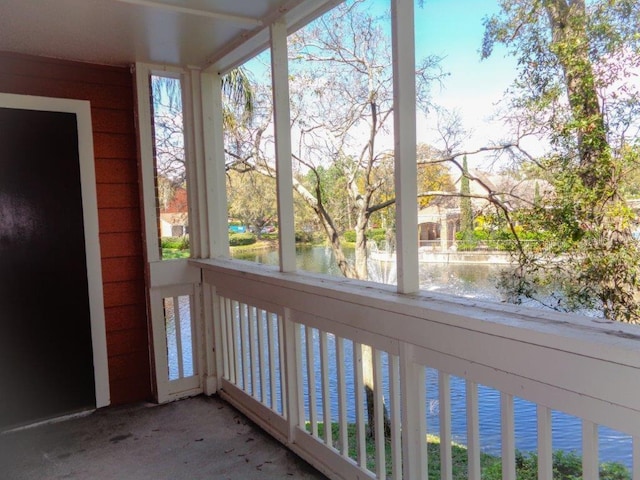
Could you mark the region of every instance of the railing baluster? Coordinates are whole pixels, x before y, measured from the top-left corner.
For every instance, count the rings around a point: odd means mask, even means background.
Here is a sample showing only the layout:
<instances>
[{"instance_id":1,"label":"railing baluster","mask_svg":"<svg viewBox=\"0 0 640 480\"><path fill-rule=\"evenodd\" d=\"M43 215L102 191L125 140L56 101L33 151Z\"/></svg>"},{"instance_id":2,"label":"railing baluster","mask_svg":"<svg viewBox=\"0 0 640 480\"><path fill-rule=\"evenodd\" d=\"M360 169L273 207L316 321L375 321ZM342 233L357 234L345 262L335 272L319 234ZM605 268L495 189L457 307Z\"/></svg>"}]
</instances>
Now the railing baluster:
<instances>
[{"instance_id":1,"label":"railing baluster","mask_svg":"<svg viewBox=\"0 0 640 480\"><path fill-rule=\"evenodd\" d=\"M438 371L439 387L439 406L440 428L440 442L441 480L452 480L451 422L451 401L450 378L448 374Z\"/></svg>"},{"instance_id":2,"label":"railing baluster","mask_svg":"<svg viewBox=\"0 0 640 480\"><path fill-rule=\"evenodd\" d=\"M501 431L502 453L502 478L505 480L515 480L516 476L515 455L515 439L514 416L514 404L512 395L501 392L500 396L501 408Z\"/></svg>"},{"instance_id":3,"label":"railing baluster","mask_svg":"<svg viewBox=\"0 0 640 480\"><path fill-rule=\"evenodd\" d=\"M239 376L238 354L240 338L238 334L238 329L239 323L237 312L239 312L237 302L233 300L227 299L227 308L229 323L228 328L229 342L232 347L232 360L231 364L232 376L231 380L235 385L239 384L238 376Z\"/></svg>"},{"instance_id":4,"label":"railing baluster","mask_svg":"<svg viewBox=\"0 0 640 480\"><path fill-rule=\"evenodd\" d=\"M222 358L223 378L230 380L229 354L230 348L229 348L227 332L227 318L225 304L226 306L226 300L224 297L218 296L219 313L220 319L219 323L221 331L219 333L221 342L220 342L222 350ZM214 335L219 334L216 331Z\"/></svg>"},{"instance_id":5,"label":"railing baluster","mask_svg":"<svg viewBox=\"0 0 640 480\"><path fill-rule=\"evenodd\" d=\"M293 388L288 385L285 368L285 362L289 361L287 354L287 350L292 347L287 347L284 337L285 320L283 316L274 314L278 337L278 370L280 373L280 387L281 411L284 416L288 410L289 395L287 393L288 388ZM293 364L297 370L298 379L297 390L298 397L300 397L299 391L302 387L301 361L297 357L297 363ZM299 352L300 344L299 338L300 332L300 328L298 325L296 335L296 344L295 348L296 354ZM301 417L303 410L298 408L298 412Z\"/></svg>"},{"instance_id":6,"label":"railing baluster","mask_svg":"<svg viewBox=\"0 0 640 480\"><path fill-rule=\"evenodd\" d=\"M245 392L249 392L250 387L249 383L248 356L248 346L247 339L248 333L247 304L241 302L240 307L240 344L242 380L242 387Z\"/></svg>"},{"instance_id":7,"label":"railing baluster","mask_svg":"<svg viewBox=\"0 0 640 480\"><path fill-rule=\"evenodd\" d=\"M481 480L480 446L479 429L478 387L476 383L466 380L466 407L467 429L467 445L468 467L468 480Z\"/></svg>"},{"instance_id":8,"label":"railing baluster","mask_svg":"<svg viewBox=\"0 0 640 480\"><path fill-rule=\"evenodd\" d=\"M391 438L392 478L396 480L402 478L402 459L401 436L401 408L400 387L399 358L395 355L389 354L389 365L388 363L389 375L390 403Z\"/></svg>"},{"instance_id":9,"label":"railing baluster","mask_svg":"<svg viewBox=\"0 0 640 480\"><path fill-rule=\"evenodd\" d=\"M633 448L632 472L632 478L636 479L640 479L640 437L633 436L632 440Z\"/></svg>"},{"instance_id":10,"label":"railing baluster","mask_svg":"<svg viewBox=\"0 0 640 480\"><path fill-rule=\"evenodd\" d=\"M551 410L541 405L537 405L537 424L538 438L537 443L538 465L538 480L552 480L553 472L552 445L552 433Z\"/></svg>"},{"instance_id":11,"label":"railing baluster","mask_svg":"<svg viewBox=\"0 0 640 480\"><path fill-rule=\"evenodd\" d=\"M311 434L315 437L318 437L317 412L316 384L315 367L315 358L313 340L313 328L305 325L306 353L307 377L309 413L309 418L311 430Z\"/></svg>"},{"instance_id":12,"label":"railing baluster","mask_svg":"<svg viewBox=\"0 0 640 480\"><path fill-rule=\"evenodd\" d=\"M331 447L333 446L332 431L331 404L329 378L329 362L327 340L327 333L323 331L319 332L321 366L322 384L323 424L324 422L324 436L325 444Z\"/></svg>"},{"instance_id":13,"label":"railing baluster","mask_svg":"<svg viewBox=\"0 0 640 480\"><path fill-rule=\"evenodd\" d=\"M382 378L381 353L378 349L372 348L374 386L374 405L375 433L376 455L376 471L378 479L383 480L386 478L385 437L384 426L384 404Z\"/></svg>"},{"instance_id":14,"label":"railing baluster","mask_svg":"<svg viewBox=\"0 0 640 480\"><path fill-rule=\"evenodd\" d=\"M266 314L264 310L258 308L256 318L258 338L257 337L258 345L258 364L260 384L260 400L263 404L267 405L267 397L266 374L267 366L265 360L265 344L264 331L266 327Z\"/></svg>"},{"instance_id":15,"label":"railing baluster","mask_svg":"<svg viewBox=\"0 0 640 480\"><path fill-rule=\"evenodd\" d=\"M249 339L249 359L250 357L249 366L250 370L252 395L254 398L258 398L258 381L259 371L257 370L259 367L257 348L256 344L257 340L257 321L256 308L252 306L249 306L249 316L248 320L249 334L248 341Z\"/></svg>"},{"instance_id":16,"label":"railing baluster","mask_svg":"<svg viewBox=\"0 0 640 480\"><path fill-rule=\"evenodd\" d=\"M345 356L344 351L344 339L340 337L336 336L335 340L336 350L337 376L338 406L339 436L340 434L339 448L340 452L344 457L348 457L348 434L346 388Z\"/></svg>"},{"instance_id":17,"label":"railing baluster","mask_svg":"<svg viewBox=\"0 0 640 480\"><path fill-rule=\"evenodd\" d=\"M272 410L277 411L278 407L276 386L277 376L277 371L282 370L282 365L280 364L280 368L276 371L275 354L275 335L274 331L277 327L277 321L274 322L273 315L267 312L266 317L267 332L268 352L269 376L270 383L269 387L270 393L270 406Z\"/></svg>"},{"instance_id":18,"label":"railing baluster","mask_svg":"<svg viewBox=\"0 0 640 480\"><path fill-rule=\"evenodd\" d=\"M354 387L355 399L356 425L357 451L357 462L360 467L366 468L366 454L365 431L364 408L363 401L364 381L363 383L362 345L354 341L353 346Z\"/></svg>"},{"instance_id":19,"label":"railing baluster","mask_svg":"<svg viewBox=\"0 0 640 480\"><path fill-rule=\"evenodd\" d=\"M583 419L582 424L582 454L583 480L598 480L599 476L598 443L598 426L592 422Z\"/></svg>"},{"instance_id":20,"label":"railing baluster","mask_svg":"<svg viewBox=\"0 0 640 480\"><path fill-rule=\"evenodd\" d=\"M235 339L233 333L234 316L233 304L229 298L225 298L225 308L226 312L225 319L227 323L227 342L229 345L229 381L234 384L237 383L236 374L236 348Z\"/></svg>"},{"instance_id":21,"label":"railing baluster","mask_svg":"<svg viewBox=\"0 0 640 480\"><path fill-rule=\"evenodd\" d=\"M190 356L191 362L191 370L190 375L193 376L198 375L199 371L199 365L198 350L196 340L198 333L196 325L196 319L200 317L200 305L196 306L195 296L189 294L186 298L189 300L189 326L190 330L189 335L189 346L186 353ZM201 298L201 295L197 296Z\"/></svg>"}]
</instances>

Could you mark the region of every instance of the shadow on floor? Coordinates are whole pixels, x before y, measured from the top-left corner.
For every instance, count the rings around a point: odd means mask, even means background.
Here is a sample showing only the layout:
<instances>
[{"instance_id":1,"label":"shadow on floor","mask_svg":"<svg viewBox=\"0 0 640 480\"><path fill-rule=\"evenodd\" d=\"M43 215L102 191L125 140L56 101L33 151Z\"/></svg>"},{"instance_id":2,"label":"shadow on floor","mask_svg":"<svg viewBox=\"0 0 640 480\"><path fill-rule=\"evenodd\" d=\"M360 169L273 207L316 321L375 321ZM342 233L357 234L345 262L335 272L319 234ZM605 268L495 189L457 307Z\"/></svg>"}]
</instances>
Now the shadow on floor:
<instances>
[{"instance_id":1,"label":"shadow on floor","mask_svg":"<svg viewBox=\"0 0 640 480\"><path fill-rule=\"evenodd\" d=\"M244 416L228 404L216 397L199 396L163 405L143 404L102 409L84 417L0 435L0 478L7 480L80 479L110 480L253 479L327 479L265 433Z\"/></svg>"}]
</instances>

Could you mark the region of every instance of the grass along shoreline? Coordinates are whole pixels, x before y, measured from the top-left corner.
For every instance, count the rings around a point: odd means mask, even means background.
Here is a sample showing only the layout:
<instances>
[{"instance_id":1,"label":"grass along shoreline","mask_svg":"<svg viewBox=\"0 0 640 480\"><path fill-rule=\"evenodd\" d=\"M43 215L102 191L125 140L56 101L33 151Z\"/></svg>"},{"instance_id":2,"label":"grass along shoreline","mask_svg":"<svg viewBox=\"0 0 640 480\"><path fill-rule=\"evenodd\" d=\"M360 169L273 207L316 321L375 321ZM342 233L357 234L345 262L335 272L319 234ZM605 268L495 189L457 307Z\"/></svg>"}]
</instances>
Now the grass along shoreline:
<instances>
[{"instance_id":1,"label":"grass along shoreline","mask_svg":"<svg viewBox=\"0 0 640 480\"><path fill-rule=\"evenodd\" d=\"M582 478L582 457L574 452L566 452L557 449L553 454L553 480L578 480ZM516 451L516 480L537 480L537 455L533 452L522 452ZM452 479L457 480L466 480L468 476L468 452L466 446L452 442L451 448L452 462ZM440 464L441 446L439 437L428 434L427 439L428 467L428 480L440 480ZM482 480L502 480L502 463L500 457L481 452L480 457ZM605 462L600 465L600 480L631 480L631 474L625 465L615 462ZM348 455L352 460L357 461L357 432L355 424L351 423L347 425L348 448ZM366 444L367 467L372 473L376 471L375 441L367 437ZM385 468L388 478L392 477L392 467L391 446L388 439L385 443ZM334 447L339 449L339 423L331 423L331 430ZM318 423L318 437L324 439L324 423ZM310 433L312 428L308 422L305 429Z\"/></svg>"}]
</instances>

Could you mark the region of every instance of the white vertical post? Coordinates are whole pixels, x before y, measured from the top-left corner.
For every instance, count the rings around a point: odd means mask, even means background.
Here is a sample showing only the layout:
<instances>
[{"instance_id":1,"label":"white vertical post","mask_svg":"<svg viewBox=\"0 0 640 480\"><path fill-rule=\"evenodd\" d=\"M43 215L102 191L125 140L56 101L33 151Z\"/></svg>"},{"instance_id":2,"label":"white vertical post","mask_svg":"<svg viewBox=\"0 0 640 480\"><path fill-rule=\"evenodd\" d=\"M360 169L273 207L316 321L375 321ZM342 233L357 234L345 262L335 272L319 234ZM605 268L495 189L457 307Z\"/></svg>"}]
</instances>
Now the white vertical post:
<instances>
[{"instance_id":1,"label":"white vertical post","mask_svg":"<svg viewBox=\"0 0 640 480\"><path fill-rule=\"evenodd\" d=\"M282 320L283 342L285 355L280 357L280 368L285 370L286 380L286 389L283 384L282 397L287 397L286 404L286 414L289 430L288 440L290 444L295 442L296 428L301 424L301 413L305 411L300 390L302 387L302 379L300 351L301 342L300 327L291 320L289 310L285 309Z\"/></svg>"},{"instance_id":2,"label":"white vertical post","mask_svg":"<svg viewBox=\"0 0 640 480\"><path fill-rule=\"evenodd\" d=\"M390 400L391 434L392 464L392 473L391 478L396 479L402 478L402 456L401 435L402 429L401 424L401 402L399 364L399 359L397 355L389 354L389 378Z\"/></svg>"},{"instance_id":3,"label":"white vertical post","mask_svg":"<svg viewBox=\"0 0 640 480\"><path fill-rule=\"evenodd\" d=\"M260 365L258 357L257 330L258 319L257 314L256 307L252 306L248 306L249 310L249 348L251 383L251 393L254 398L258 399L258 382Z\"/></svg>"},{"instance_id":4,"label":"white vertical post","mask_svg":"<svg viewBox=\"0 0 640 480\"><path fill-rule=\"evenodd\" d=\"M346 378L345 365L344 342L343 337L335 336L336 348L337 383L338 397L339 439L339 450L343 457L348 457L348 431L347 416L346 393Z\"/></svg>"},{"instance_id":5,"label":"white vertical post","mask_svg":"<svg viewBox=\"0 0 640 480\"><path fill-rule=\"evenodd\" d=\"M211 257L229 257L229 252L225 162L223 124L223 114L221 84L221 77L217 74L202 74L200 78L201 88L203 149L204 155L204 172L206 188L205 205L207 234L203 234L202 251L203 255L207 254Z\"/></svg>"},{"instance_id":6,"label":"white vertical post","mask_svg":"<svg viewBox=\"0 0 640 480\"><path fill-rule=\"evenodd\" d=\"M184 82L185 89L183 115L185 119L185 152L187 163L187 173L190 243L191 256L195 258L205 258L209 256L207 236L208 228L206 214L206 188L204 164L204 142L202 125L202 94L200 70L196 68L190 68Z\"/></svg>"},{"instance_id":7,"label":"white vertical post","mask_svg":"<svg viewBox=\"0 0 640 480\"><path fill-rule=\"evenodd\" d=\"M439 380L439 403L440 425L440 442L441 480L452 480L453 476L452 471L452 454L451 443L452 439L451 430L451 399L450 378L449 374L440 371L438 372Z\"/></svg>"},{"instance_id":8,"label":"white vertical post","mask_svg":"<svg viewBox=\"0 0 640 480\"><path fill-rule=\"evenodd\" d=\"M222 326L223 344L223 367L224 369L223 374L224 378L231 381L232 376L231 373L233 360L231 354L233 346L230 342L230 334L228 333L229 325L229 316L228 299L218 296L220 305L220 318Z\"/></svg>"},{"instance_id":9,"label":"white vertical post","mask_svg":"<svg viewBox=\"0 0 640 480\"><path fill-rule=\"evenodd\" d=\"M236 324L237 326L236 310L237 302L230 300L228 297L225 301L227 325L227 332L229 351L229 355L230 371L229 380L236 385L238 384L238 378L240 375L238 367L238 346L239 336L237 335L237 331Z\"/></svg>"},{"instance_id":10,"label":"white vertical post","mask_svg":"<svg viewBox=\"0 0 640 480\"><path fill-rule=\"evenodd\" d=\"M357 461L359 466L363 468L367 468L366 444L364 410L364 396L363 365L362 344L353 342L354 394L355 402L356 428L357 450Z\"/></svg>"},{"instance_id":11,"label":"white vertical post","mask_svg":"<svg viewBox=\"0 0 640 480\"><path fill-rule=\"evenodd\" d=\"M414 363L411 353L411 346L401 342L400 357L400 371L402 394L401 398L402 406L402 435L403 479L419 479L426 480L428 475L426 428L426 413L425 406L426 400L425 371L424 367Z\"/></svg>"},{"instance_id":12,"label":"white vertical post","mask_svg":"<svg viewBox=\"0 0 640 480\"><path fill-rule=\"evenodd\" d=\"M208 395L214 394L220 386L223 374L227 374L228 369L224 344L226 340L226 330L224 323L222 304L214 286L204 283L205 330L206 366L204 393Z\"/></svg>"},{"instance_id":13,"label":"white vertical post","mask_svg":"<svg viewBox=\"0 0 640 480\"><path fill-rule=\"evenodd\" d=\"M537 443L538 463L538 480L552 480L553 475L552 448L552 432L551 413L550 409L541 405L537 405L537 419L538 439Z\"/></svg>"},{"instance_id":14,"label":"white vertical post","mask_svg":"<svg viewBox=\"0 0 640 480\"><path fill-rule=\"evenodd\" d=\"M413 293L419 290L418 258L417 189L416 140L416 112L414 8L414 0L392 0L393 91L394 101L395 186L396 194L397 289L399 293Z\"/></svg>"},{"instance_id":15,"label":"white vertical post","mask_svg":"<svg viewBox=\"0 0 640 480\"><path fill-rule=\"evenodd\" d=\"M267 394L266 373L268 367L265 361L265 341L264 336L265 332L265 328L268 328L268 319L267 314L263 309L258 309L257 313L258 345L258 365L260 381L260 393L261 391L260 401L266 405Z\"/></svg>"},{"instance_id":16,"label":"white vertical post","mask_svg":"<svg viewBox=\"0 0 640 480\"><path fill-rule=\"evenodd\" d=\"M304 326L305 331L306 347L307 384L308 389L307 393L309 401L309 420L311 429L311 433L314 437L318 437L317 401L316 391L315 358L313 334L313 328L308 326Z\"/></svg>"},{"instance_id":17,"label":"white vertical post","mask_svg":"<svg viewBox=\"0 0 640 480\"><path fill-rule=\"evenodd\" d=\"M467 438L468 460L468 480L481 480L481 468L480 457L481 459L479 432L479 415L478 392L478 385L468 380L466 382L466 402L467 424Z\"/></svg>"},{"instance_id":18,"label":"white vertical post","mask_svg":"<svg viewBox=\"0 0 640 480\"><path fill-rule=\"evenodd\" d=\"M372 347L374 385L374 408L375 430L375 438L376 450L375 454L376 460L376 474L378 479L382 480L386 480L386 447L384 416L384 403L381 358L381 351Z\"/></svg>"},{"instance_id":19,"label":"white vertical post","mask_svg":"<svg viewBox=\"0 0 640 480\"><path fill-rule=\"evenodd\" d=\"M239 308L240 336L240 347L239 349L241 361L242 383L242 388L246 393L250 393L249 366L249 356L248 333L248 315L247 311L248 305L242 302L238 302Z\"/></svg>"},{"instance_id":20,"label":"white vertical post","mask_svg":"<svg viewBox=\"0 0 640 480\"><path fill-rule=\"evenodd\" d=\"M583 474L582 478L585 480L598 480L599 476L599 465L598 442L598 426L592 422L583 419L582 424L582 462Z\"/></svg>"},{"instance_id":21,"label":"white vertical post","mask_svg":"<svg viewBox=\"0 0 640 480\"><path fill-rule=\"evenodd\" d=\"M322 385L323 424L324 426L324 438L325 444L331 447L333 446L332 429L331 402L330 390L329 367L328 336L327 332L319 331L321 367Z\"/></svg>"},{"instance_id":22,"label":"white vertical post","mask_svg":"<svg viewBox=\"0 0 640 480\"><path fill-rule=\"evenodd\" d=\"M160 261L160 256L157 223L154 170L153 152L155 140L152 133L153 118L152 114L150 78L151 72L147 65L137 63L135 70L139 146L140 150L141 162L140 168L142 184L142 198L144 217L144 229L146 244L147 261L150 263Z\"/></svg>"},{"instance_id":23,"label":"white vertical post","mask_svg":"<svg viewBox=\"0 0 640 480\"><path fill-rule=\"evenodd\" d=\"M193 93L194 91L191 79L191 71L184 71L179 75L182 109L182 121L183 131L182 135L186 177L188 190L188 224L195 230L194 239L189 248L191 257L200 257L200 245L199 224L196 194L197 194L196 177L196 165L194 153L195 148L194 123L195 118Z\"/></svg>"},{"instance_id":24,"label":"white vertical post","mask_svg":"<svg viewBox=\"0 0 640 480\"><path fill-rule=\"evenodd\" d=\"M632 478L640 479L640 437L634 436L632 439L633 449L632 472Z\"/></svg>"},{"instance_id":25,"label":"white vertical post","mask_svg":"<svg viewBox=\"0 0 640 480\"><path fill-rule=\"evenodd\" d=\"M288 410L287 403L290 397L286 394L288 387L286 373L283 363L289 359L286 355L287 346L284 335L284 324L285 320L282 315L277 315L276 319L278 338L278 351L280 378L281 402L281 409L283 416ZM300 352L300 329L296 325L295 330L295 338L296 344L295 348L296 356L295 358L296 364L295 363L297 378L297 388L302 388L302 376ZM298 390L296 394L299 402L297 411L301 414L303 411L302 396ZM297 426L301 423L300 417ZM287 310L285 310L285 315L288 315Z\"/></svg>"},{"instance_id":26,"label":"white vertical post","mask_svg":"<svg viewBox=\"0 0 640 480\"><path fill-rule=\"evenodd\" d=\"M514 414L514 405L513 396L502 391L500 395L501 409L501 431L502 453L502 478L505 480L515 480L516 476L515 453L515 437Z\"/></svg>"},{"instance_id":27,"label":"white vertical post","mask_svg":"<svg viewBox=\"0 0 640 480\"><path fill-rule=\"evenodd\" d=\"M284 358L279 359L278 369L276 369L276 361L275 346L278 335L276 334L281 330L278 320L273 318L274 316L270 312L266 312L267 337L268 347L269 382L270 402L270 406L274 411L278 411L277 390L276 383L278 375L284 367ZM286 415L286 412L282 411L283 415Z\"/></svg>"},{"instance_id":28,"label":"white vertical post","mask_svg":"<svg viewBox=\"0 0 640 480\"><path fill-rule=\"evenodd\" d=\"M279 252L280 270L284 272L291 272L296 270L295 247L295 236L293 198L292 164L288 72L287 41L286 25L282 22L276 22L270 26L271 52L272 84L274 111L275 148L277 178L278 215L279 229Z\"/></svg>"}]
</instances>

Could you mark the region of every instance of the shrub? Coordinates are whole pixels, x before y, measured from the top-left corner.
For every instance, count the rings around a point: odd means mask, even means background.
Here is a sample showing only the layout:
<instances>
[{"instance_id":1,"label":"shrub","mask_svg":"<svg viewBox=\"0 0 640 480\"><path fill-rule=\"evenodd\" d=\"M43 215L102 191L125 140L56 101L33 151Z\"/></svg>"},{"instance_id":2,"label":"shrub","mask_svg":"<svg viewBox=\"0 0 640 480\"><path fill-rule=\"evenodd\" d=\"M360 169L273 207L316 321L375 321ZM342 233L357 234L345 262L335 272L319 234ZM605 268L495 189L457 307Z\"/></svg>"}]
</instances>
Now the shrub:
<instances>
[{"instance_id":1,"label":"shrub","mask_svg":"<svg viewBox=\"0 0 640 480\"><path fill-rule=\"evenodd\" d=\"M256 243L257 239L255 235L251 233L239 233L237 234L231 234L229 237L229 242L230 246L237 246L250 245Z\"/></svg>"},{"instance_id":2,"label":"shrub","mask_svg":"<svg viewBox=\"0 0 640 480\"><path fill-rule=\"evenodd\" d=\"M182 237L161 237L161 248L165 249L184 250L189 250L189 239L187 235Z\"/></svg>"},{"instance_id":3,"label":"shrub","mask_svg":"<svg viewBox=\"0 0 640 480\"><path fill-rule=\"evenodd\" d=\"M475 231L461 231L457 232L455 236L457 241L457 247L459 251L471 251L476 249L481 241Z\"/></svg>"},{"instance_id":4,"label":"shrub","mask_svg":"<svg viewBox=\"0 0 640 480\"><path fill-rule=\"evenodd\" d=\"M380 241L380 239L386 240L386 236L387 230L384 228L373 228L366 231L366 235L367 239L374 241L378 244L379 247L383 245ZM356 234L355 230L348 230L343 233L343 238L345 242L355 243L356 239Z\"/></svg>"},{"instance_id":5,"label":"shrub","mask_svg":"<svg viewBox=\"0 0 640 480\"><path fill-rule=\"evenodd\" d=\"M553 478L557 480L577 480L582 478L582 457L573 452L565 452L558 450L553 452ZM516 480L537 480L537 463L538 459L536 453L526 453L516 452ZM600 480L631 480L631 475L627 468L620 463L608 462L600 465ZM487 467L483 472L482 478L486 480L498 480L502 478L501 463L499 460Z\"/></svg>"},{"instance_id":6,"label":"shrub","mask_svg":"<svg viewBox=\"0 0 640 480\"><path fill-rule=\"evenodd\" d=\"M295 232L295 242L298 243L313 243L314 239L314 237L313 232L308 232L299 230Z\"/></svg>"}]
</instances>

